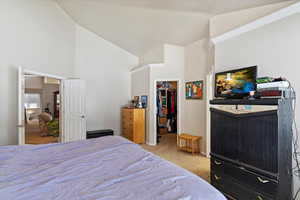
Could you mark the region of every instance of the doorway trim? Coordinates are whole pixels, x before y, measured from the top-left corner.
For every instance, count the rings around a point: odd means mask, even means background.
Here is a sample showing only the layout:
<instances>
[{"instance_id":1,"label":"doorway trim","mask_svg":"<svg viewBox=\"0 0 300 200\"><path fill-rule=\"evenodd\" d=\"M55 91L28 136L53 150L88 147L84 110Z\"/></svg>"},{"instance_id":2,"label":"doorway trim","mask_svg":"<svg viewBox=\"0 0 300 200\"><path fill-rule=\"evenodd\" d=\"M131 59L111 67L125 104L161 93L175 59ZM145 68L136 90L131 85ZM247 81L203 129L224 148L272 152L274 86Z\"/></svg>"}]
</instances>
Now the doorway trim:
<instances>
[{"instance_id":1,"label":"doorway trim","mask_svg":"<svg viewBox=\"0 0 300 200\"><path fill-rule=\"evenodd\" d=\"M68 79L67 78L55 75L45 73L29 70L21 68L23 69L23 73L26 74L26 73L29 74L40 76L52 78L62 80Z\"/></svg>"},{"instance_id":2,"label":"doorway trim","mask_svg":"<svg viewBox=\"0 0 300 200\"><path fill-rule=\"evenodd\" d=\"M207 158L210 158L211 146L211 121L210 104L210 100L214 99L213 98L214 86L213 79L214 81L213 74L214 73L210 73L206 75L206 84L207 88L206 93L206 142L206 154L205 154Z\"/></svg>"},{"instance_id":3,"label":"doorway trim","mask_svg":"<svg viewBox=\"0 0 300 200\"><path fill-rule=\"evenodd\" d=\"M153 130L154 144L152 145L157 145L157 115L157 83L160 82L177 82L177 142L178 140L178 136L180 135L181 131L181 116L182 110L180 109L181 107L182 101L181 97L182 91L182 80L180 79L158 79L154 80L154 85L153 96L154 94L153 102L152 102L154 106L153 113L152 113L154 118L153 123Z\"/></svg>"},{"instance_id":4,"label":"doorway trim","mask_svg":"<svg viewBox=\"0 0 300 200\"><path fill-rule=\"evenodd\" d=\"M63 95L63 88L64 88L63 84L63 80L66 80L67 78L55 75L25 69L23 67L19 67L19 76L23 76L19 78L19 85L18 94L19 98L18 115L18 126L17 124L18 130L18 145L25 145L25 118L24 114L20 109L24 110L24 105L25 85L25 74L30 74L38 76L47 77L56 79L60 80L60 96L62 97ZM63 130L63 121L64 117L63 106L63 98L60 98L61 100L61 111L59 114L59 125L60 133L59 142L62 142L63 140L64 135Z\"/></svg>"}]
</instances>

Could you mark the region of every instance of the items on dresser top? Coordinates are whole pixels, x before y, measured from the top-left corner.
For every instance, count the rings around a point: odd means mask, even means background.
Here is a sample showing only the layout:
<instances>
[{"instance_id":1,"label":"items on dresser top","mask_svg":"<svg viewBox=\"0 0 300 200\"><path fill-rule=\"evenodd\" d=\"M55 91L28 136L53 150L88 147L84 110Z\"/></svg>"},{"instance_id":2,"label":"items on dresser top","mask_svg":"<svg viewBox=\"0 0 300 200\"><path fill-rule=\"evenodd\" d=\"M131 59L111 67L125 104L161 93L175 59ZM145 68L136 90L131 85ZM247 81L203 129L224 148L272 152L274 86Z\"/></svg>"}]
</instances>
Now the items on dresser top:
<instances>
[{"instance_id":1,"label":"items on dresser top","mask_svg":"<svg viewBox=\"0 0 300 200\"><path fill-rule=\"evenodd\" d=\"M129 108L123 108L122 111L122 136L138 144L142 144L145 143L145 109Z\"/></svg>"}]
</instances>

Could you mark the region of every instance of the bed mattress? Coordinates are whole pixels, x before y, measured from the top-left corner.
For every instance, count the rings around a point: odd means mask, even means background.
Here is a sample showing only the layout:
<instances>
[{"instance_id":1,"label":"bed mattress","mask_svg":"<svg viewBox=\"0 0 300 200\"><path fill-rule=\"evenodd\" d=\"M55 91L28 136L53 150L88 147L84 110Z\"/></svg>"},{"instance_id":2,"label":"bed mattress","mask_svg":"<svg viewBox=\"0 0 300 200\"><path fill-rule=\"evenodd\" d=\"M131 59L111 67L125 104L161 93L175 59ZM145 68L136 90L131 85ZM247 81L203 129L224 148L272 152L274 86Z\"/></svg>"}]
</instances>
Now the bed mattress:
<instances>
[{"instance_id":1,"label":"bed mattress","mask_svg":"<svg viewBox=\"0 0 300 200\"><path fill-rule=\"evenodd\" d=\"M225 197L211 185L197 176L187 171L144 150L139 146L121 137L115 136L108 136L100 138L77 142L62 144L33 145L21 146L6 146L0 147L0 199L15 199L42 200L52 199L67 200L159 200L225 200Z\"/></svg>"}]
</instances>

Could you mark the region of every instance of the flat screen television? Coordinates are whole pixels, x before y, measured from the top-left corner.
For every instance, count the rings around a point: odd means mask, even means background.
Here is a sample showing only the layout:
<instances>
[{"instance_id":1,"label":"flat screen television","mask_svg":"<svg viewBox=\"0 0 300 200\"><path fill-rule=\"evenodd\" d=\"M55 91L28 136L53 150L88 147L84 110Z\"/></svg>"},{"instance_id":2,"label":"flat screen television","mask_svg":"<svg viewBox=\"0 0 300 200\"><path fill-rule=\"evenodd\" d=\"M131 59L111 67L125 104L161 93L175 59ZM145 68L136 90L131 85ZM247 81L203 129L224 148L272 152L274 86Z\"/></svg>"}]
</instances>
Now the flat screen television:
<instances>
[{"instance_id":1,"label":"flat screen television","mask_svg":"<svg viewBox=\"0 0 300 200\"><path fill-rule=\"evenodd\" d=\"M257 67L258 66L251 66L253 67L242 68L234 70L221 72L215 74L215 97L234 98L241 98L248 95L250 91L252 91L256 90Z\"/></svg>"}]
</instances>

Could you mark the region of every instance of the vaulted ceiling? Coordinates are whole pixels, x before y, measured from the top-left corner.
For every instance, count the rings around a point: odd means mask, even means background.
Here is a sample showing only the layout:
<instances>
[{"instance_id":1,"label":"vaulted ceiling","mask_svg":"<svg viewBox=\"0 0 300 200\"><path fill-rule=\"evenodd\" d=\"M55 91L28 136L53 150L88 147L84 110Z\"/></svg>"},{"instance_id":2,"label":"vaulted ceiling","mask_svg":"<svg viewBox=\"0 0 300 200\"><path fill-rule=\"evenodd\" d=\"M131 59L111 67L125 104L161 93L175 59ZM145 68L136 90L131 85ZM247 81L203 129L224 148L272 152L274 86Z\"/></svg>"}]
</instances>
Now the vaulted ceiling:
<instances>
[{"instance_id":1,"label":"vaulted ceiling","mask_svg":"<svg viewBox=\"0 0 300 200\"><path fill-rule=\"evenodd\" d=\"M117 45L135 55L140 56L159 45L166 43L181 45L186 45L192 42L208 36L208 29L209 18L217 14L274 3L288 0L57 0L60 6L80 25L92 31L101 37Z\"/></svg>"}]
</instances>

